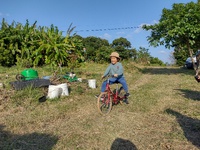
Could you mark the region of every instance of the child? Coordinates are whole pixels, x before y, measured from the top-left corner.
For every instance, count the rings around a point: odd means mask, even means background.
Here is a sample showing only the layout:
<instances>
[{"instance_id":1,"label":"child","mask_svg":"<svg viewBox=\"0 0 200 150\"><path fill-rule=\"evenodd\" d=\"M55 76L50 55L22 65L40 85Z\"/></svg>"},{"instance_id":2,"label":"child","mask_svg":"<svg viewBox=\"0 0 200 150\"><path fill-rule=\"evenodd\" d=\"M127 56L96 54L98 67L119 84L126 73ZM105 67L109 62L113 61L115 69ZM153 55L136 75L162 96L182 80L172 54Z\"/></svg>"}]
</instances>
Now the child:
<instances>
[{"instance_id":1,"label":"child","mask_svg":"<svg viewBox=\"0 0 200 150\"><path fill-rule=\"evenodd\" d=\"M118 53L116 52L112 52L110 56L111 62L109 66L107 68L103 76L102 75L102 79L107 76L109 75L112 76L109 80L109 84L115 84L113 83L118 82L122 84L123 88L124 89L126 93L126 94L124 95L128 97L129 95L128 91L128 87L125 79L123 73L123 67L121 63L119 62L120 58ZM101 88L101 92L104 92L106 89L106 85L107 81L104 81L102 84ZM128 100L126 100L125 103L128 104Z\"/></svg>"}]
</instances>

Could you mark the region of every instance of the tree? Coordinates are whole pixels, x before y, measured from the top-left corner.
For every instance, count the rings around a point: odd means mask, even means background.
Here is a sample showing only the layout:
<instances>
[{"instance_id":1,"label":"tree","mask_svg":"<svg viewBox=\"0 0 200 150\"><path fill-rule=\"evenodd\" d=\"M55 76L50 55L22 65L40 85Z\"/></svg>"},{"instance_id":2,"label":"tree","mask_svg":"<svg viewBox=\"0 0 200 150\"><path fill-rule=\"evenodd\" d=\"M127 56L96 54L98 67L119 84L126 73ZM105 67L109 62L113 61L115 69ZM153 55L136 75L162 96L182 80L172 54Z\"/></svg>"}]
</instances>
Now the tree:
<instances>
[{"instance_id":1,"label":"tree","mask_svg":"<svg viewBox=\"0 0 200 150\"><path fill-rule=\"evenodd\" d=\"M110 54L114 51L113 48L112 48L109 46L103 46L99 48L96 54L96 62L100 63L109 62L110 62Z\"/></svg>"},{"instance_id":2,"label":"tree","mask_svg":"<svg viewBox=\"0 0 200 150\"><path fill-rule=\"evenodd\" d=\"M131 44L126 38L120 37L121 38L115 39L112 43L112 47L123 46L121 47L127 48L131 48Z\"/></svg>"},{"instance_id":3,"label":"tree","mask_svg":"<svg viewBox=\"0 0 200 150\"><path fill-rule=\"evenodd\" d=\"M150 57L150 64L151 64L157 65L164 66L164 64L159 58L155 57Z\"/></svg>"},{"instance_id":4,"label":"tree","mask_svg":"<svg viewBox=\"0 0 200 150\"><path fill-rule=\"evenodd\" d=\"M92 36L90 36L83 39L83 44L86 50L85 52L87 57L87 60L97 62L97 59L96 58L98 54L100 48L101 50L101 47L105 47L103 46L109 47L109 42L107 40Z\"/></svg>"},{"instance_id":5,"label":"tree","mask_svg":"<svg viewBox=\"0 0 200 150\"><path fill-rule=\"evenodd\" d=\"M185 62L189 55L189 51L188 53L187 48L188 47L180 48L178 46L174 48L174 50L173 55L176 60L176 64L180 66L182 66L186 63Z\"/></svg>"},{"instance_id":6,"label":"tree","mask_svg":"<svg viewBox=\"0 0 200 150\"><path fill-rule=\"evenodd\" d=\"M120 37L120 38L113 40L113 42L111 44L112 48L114 48L116 52L117 51L119 53L121 58L124 59L128 59L134 57L132 56L133 52L134 51L130 51L129 48L131 48L131 43L125 38Z\"/></svg>"},{"instance_id":7,"label":"tree","mask_svg":"<svg viewBox=\"0 0 200 150\"><path fill-rule=\"evenodd\" d=\"M148 51L148 49L141 47L140 46L138 52L137 50L137 55L136 62L143 64L149 64L150 62L151 55L150 54Z\"/></svg>"},{"instance_id":8,"label":"tree","mask_svg":"<svg viewBox=\"0 0 200 150\"><path fill-rule=\"evenodd\" d=\"M154 46L165 45L166 48L177 47L182 48L187 47L188 52L192 58L193 52L194 54L193 50L197 51L197 50L200 46L200 5L199 3L189 2L191 3L183 4L184 3L177 4L173 4L172 9L168 9L164 8L162 12L161 19L160 17L159 23L152 25L145 25L144 24L143 29L147 30L151 30L151 34L152 35L148 36L148 40L151 46Z\"/></svg>"}]
</instances>

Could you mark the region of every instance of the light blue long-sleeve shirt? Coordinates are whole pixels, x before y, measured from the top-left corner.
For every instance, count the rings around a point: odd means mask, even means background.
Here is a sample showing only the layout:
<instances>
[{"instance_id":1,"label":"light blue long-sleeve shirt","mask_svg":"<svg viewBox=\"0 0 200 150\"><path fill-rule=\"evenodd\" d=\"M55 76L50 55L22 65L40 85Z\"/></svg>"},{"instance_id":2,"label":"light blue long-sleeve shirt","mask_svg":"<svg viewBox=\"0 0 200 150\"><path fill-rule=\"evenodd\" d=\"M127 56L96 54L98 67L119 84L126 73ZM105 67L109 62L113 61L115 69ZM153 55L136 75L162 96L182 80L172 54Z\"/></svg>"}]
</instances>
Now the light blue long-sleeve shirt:
<instances>
[{"instance_id":1,"label":"light blue long-sleeve shirt","mask_svg":"<svg viewBox=\"0 0 200 150\"><path fill-rule=\"evenodd\" d=\"M107 67L106 71L105 71L103 76L105 77L105 76L109 75L113 76L115 74L119 74L117 75L122 77L123 75L123 71L124 73L123 68L123 67L121 63L119 62L115 63L117 64L112 64L112 63Z\"/></svg>"}]
</instances>

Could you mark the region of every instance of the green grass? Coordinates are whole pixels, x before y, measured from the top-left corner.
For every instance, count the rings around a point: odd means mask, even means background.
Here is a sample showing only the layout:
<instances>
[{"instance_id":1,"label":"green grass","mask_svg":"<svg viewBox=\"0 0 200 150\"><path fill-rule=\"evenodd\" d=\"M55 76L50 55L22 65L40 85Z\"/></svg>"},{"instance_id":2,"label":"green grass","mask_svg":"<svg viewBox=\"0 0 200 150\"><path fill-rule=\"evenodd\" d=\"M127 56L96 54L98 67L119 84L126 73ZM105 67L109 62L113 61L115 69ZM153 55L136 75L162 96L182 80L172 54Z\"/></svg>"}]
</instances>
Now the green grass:
<instances>
[{"instance_id":1,"label":"green grass","mask_svg":"<svg viewBox=\"0 0 200 150\"><path fill-rule=\"evenodd\" d=\"M126 78L131 96L129 99L130 105L118 105L114 106L110 114L106 116L102 116L98 113L96 104L98 100L93 96L100 92L100 87L102 82L101 77L108 64L93 64L95 63L85 64L80 68L74 70L78 77L85 79L97 79L97 89L90 89L87 82L77 83L68 83L70 95L68 96L55 99L51 99L39 104L38 99L46 93L48 89L27 87L25 90L15 91L10 87L9 82L14 81L17 73L24 69L15 67L8 68L0 67L0 82L4 82L6 89L0 89L0 149L6 150L9 149L45 149L43 150L53 149L57 150L64 149L68 150L77 149L109 149L112 147L123 147L134 146L139 150L181 150L186 150L191 149L195 150L200 148L200 109L200 93L199 84L194 79L194 71L176 67L171 67L141 66L131 62L127 63L123 62ZM50 75L54 72L47 66L42 68L35 68L38 72L40 77ZM62 68L62 72L57 72L61 75L69 72L68 68ZM63 83L67 80L61 80ZM114 84L111 88L115 88Z\"/></svg>"}]
</instances>

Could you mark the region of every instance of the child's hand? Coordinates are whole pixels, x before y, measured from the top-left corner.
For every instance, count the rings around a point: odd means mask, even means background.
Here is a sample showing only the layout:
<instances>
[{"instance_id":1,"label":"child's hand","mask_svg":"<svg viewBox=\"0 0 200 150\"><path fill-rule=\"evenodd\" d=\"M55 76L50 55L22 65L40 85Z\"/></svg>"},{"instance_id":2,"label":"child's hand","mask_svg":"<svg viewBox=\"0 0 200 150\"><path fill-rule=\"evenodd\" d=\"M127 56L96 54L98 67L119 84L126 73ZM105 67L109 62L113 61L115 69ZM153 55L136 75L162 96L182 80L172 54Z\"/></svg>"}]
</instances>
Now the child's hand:
<instances>
[{"instance_id":1,"label":"child's hand","mask_svg":"<svg viewBox=\"0 0 200 150\"><path fill-rule=\"evenodd\" d=\"M118 74L114 74L114 77L118 77Z\"/></svg>"},{"instance_id":2,"label":"child's hand","mask_svg":"<svg viewBox=\"0 0 200 150\"><path fill-rule=\"evenodd\" d=\"M102 79L106 77L102 76L101 79Z\"/></svg>"}]
</instances>

